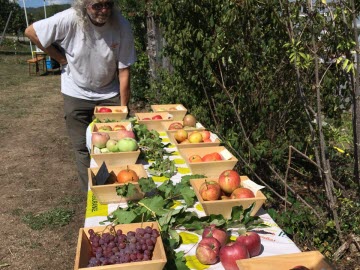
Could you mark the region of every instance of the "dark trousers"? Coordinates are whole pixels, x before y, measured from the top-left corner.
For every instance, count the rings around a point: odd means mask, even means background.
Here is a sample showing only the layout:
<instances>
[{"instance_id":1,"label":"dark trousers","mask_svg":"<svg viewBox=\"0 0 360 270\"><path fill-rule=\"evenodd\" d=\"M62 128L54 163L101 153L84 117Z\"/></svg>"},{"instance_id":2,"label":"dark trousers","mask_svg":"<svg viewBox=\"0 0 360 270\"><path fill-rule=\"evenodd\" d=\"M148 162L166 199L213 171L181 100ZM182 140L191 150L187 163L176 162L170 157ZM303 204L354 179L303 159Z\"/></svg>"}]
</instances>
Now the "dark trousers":
<instances>
[{"instance_id":1,"label":"dark trousers","mask_svg":"<svg viewBox=\"0 0 360 270\"><path fill-rule=\"evenodd\" d=\"M87 191L88 189L88 174L87 170L90 166L90 155L86 146L86 130L89 125L93 119L93 114L95 106L102 106L111 105L120 106L120 100L119 95L115 97L109 99L98 101L93 101L75 98L63 94L64 102L64 116L66 123L67 131L71 141L75 154L77 170L78 170L79 178L82 190Z\"/></svg>"}]
</instances>

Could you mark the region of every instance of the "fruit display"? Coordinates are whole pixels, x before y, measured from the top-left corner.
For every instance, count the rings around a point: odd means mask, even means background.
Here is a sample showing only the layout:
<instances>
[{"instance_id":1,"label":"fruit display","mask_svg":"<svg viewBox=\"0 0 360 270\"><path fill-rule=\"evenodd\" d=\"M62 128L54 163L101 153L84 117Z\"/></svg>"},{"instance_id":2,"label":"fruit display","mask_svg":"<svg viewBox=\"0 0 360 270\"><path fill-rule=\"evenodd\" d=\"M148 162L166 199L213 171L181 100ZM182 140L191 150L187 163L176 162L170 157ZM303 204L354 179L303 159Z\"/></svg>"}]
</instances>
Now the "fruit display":
<instances>
[{"instance_id":1,"label":"fruit display","mask_svg":"<svg viewBox=\"0 0 360 270\"><path fill-rule=\"evenodd\" d=\"M199 162L204 162L219 161L223 160L222 156L217 152L211 152L213 153L206 154L202 156L201 156L197 154L193 155L191 155L188 159L190 163Z\"/></svg>"},{"instance_id":2,"label":"fruit display","mask_svg":"<svg viewBox=\"0 0 360 270\"><path fill-rule=\"evenodd\" d=\"M92 134L91 141L92 145L91 150L91 156L99 167L104 161L108 166L113 166L127 164L135 164L137 159L140 154L139 147L137 141L129 136L134 136L132 131L128 136L129 131L125 130L119 130L119 131L108 133L110 132L93 132Z\"/></svg>"},{"instance_id":3,"label":"fruit display","mask_svg":"<svg viewBox=\"0 0 360 270\"><path fill-rule=\"evenodd\" d=\"M209 146L205 147L192 147L178 148L179 153L184 159L192 174L197 174L204 175L207 177L218 177L220 173L224 171L224 170L233 169L238 161L236 157L231 154L224 146Z\"/></svg>"},{"instance_id":4,"label":"fruit display","mask_svg":"<svg viewBox=\"0 0 360 270\"><path fill-rule=\"evenodd\" d=\"M226 170L221 173L217 181L211 180L206 180L200 185L199 190L200 195L204 201L210 201L222 199L222 200L227 199L236 199L255 198L254 192L250 189L245 187L241 187L241 182L240 175L236 171L232 170ZM211 194L211 196L208 195Z\"/></svg>"},{"instance_id":5,"label":"fruit display","mask_svg":"<svg viewBox=\"0 0 360 270\"><path fill-rule=\"evenodd\" d=\"M207 130L193 131L188 131L184 129L177 129L176 131L168 133L170 141L178 148L189 148L193 147L212 146L216 146L220 145L220 141L216 135Z\"/></svg>"},{"instance_id":6,"label":"fruit display","mask_svg":"<svg viewBox=\"0 0 360 270\"><path fill-rule=\"evenodd\" d=\"M137 120L138 124L142 124L146 126L148 130L150 130L163 131L164 129L161 123L164 122L169 122L174 120L172 115L167 112L146 112L144 113L135 113L135 116Z\"/></svg>"},{"instance_id":7,"label":"fruit display","mask_svg":"<svg viewBox=\"0 0 360 270\"><path fill-rule=\"evenodd\" d=\"M94 195L99 203L103 204L116 203L122 202L130 200L137 200L143 198L143 194L138 184L139 179L149 177L143 165L139 164L123 164L125 165L110 166L106 166L109 174L107 179L99 179L103 181L100 185L97 181L100 174L98 175L100 168L88 168L88 174L89 186ZM128 184L129 183L133 184L135 189L134 194L130 195L119 195L117 190L118 188Z\"/></svg>"},{"instance_id":8,"label":"fruit display","mask_svg":"<svg viewBox=\"0 0 360 270\"><path fill-rule=\"evenodd\" d=\"M210 226L206 226L202 234L202 238L197 245L196 254L197 259L203 264L210 265L214 264L220 261L225 270L234 270L238 269L236 262L239 260L246 259L260 255L262 248L260 235L255 232L250 231L238 236L235 241L230 241L227 231L221 228L217 228L214 224L210 224Z\"/></svg>"},{"instance_id":9,"label":"fruit display","mask_svg":"<svg viewBox=\"0 0 360 270\"><path fill-rule=\"evenodd\" d=\"M132 126L131 122L127 121L124 121L120 122L116 122L98 123L94 123L91 131L94 132L113 132L123 130L132 131Z\"/></svg>"},{"instance_id":10,"label":"fruit display","mask_svg":"<svg viewBox=\"0 0 360 270\"><path fill-rule=\"evenodd\" d=\"M254 216L264 203L266 199L265 195L259 190L256 191L256 195L250 188L241 187L243 181L250 180L245 176L240 176L238 180L237 172L226 170L217 178L213 178L191 179L190 182L199 201L207 215L214 214L222 214L225 218L229 218L231 215L232 207L241 205L243 208L247 208L254 203L256 203L251 213ZM220 185L219 179L224 179L224 175L228 175L227 180ZM231 193L225 192L233 190ZM226 191L221 188L225 187Z\"/></svg>"},{"instance_id":11,"label":"fruit display","mask_svg":"<svg viewBox=\"0 0 360 270\"><path fill-rule=\"evenodd\" d=\"M227 227L229 231L216 226L229 226L228 221L234 219L232 224L242 225L242 229L249 229L248 224L240 224L243 217L248 219L259 218L255 216L264 203L266 198L260 190L243 184L248 178L233 170L238 160L217 140L218 145L208 145L214 143L212 133L204 128L203 130L191 130L196 128L196 118L189 114L175 121L170 111L177 111L176 107L158 107L151 113L136 113L137 122L134 126L134 136L126 135L127 127L117 123L115 131L115 123L101 123L95 132L92 143L98 150L91 153L97 164L102 165L96 159L96 155L109 156L141 151L146 165L123 163L114 170L108 165L109 175L113 181L105 185L96 185L96 176L100 169L89 168L89 186L99 203L121 203L128 202L126 207L121 206L109 214L106 221L115 224L125 221L129 222L156 218L163 237L171 237L172 247L198 243L187 251L185 265L193 259L195 264L217 265L209 269L238 269L238 262L258 256L264 251L259 234L253 231L248 231L235 237L233 233L236 227ZM108 266L120 267L107 269L138 269L145 267L152 269L163 269L144 264L154 261L155 248L159 243L144 240L146 228L142 225L126 233L121 229L115 229L110 232L97 231L94 229L82 231L83 245L90 245L80 254L88 258L80 260L83 267ZM136 186L138 197L128 198L118 190L128 186ZM189 208L194 207L194 217L190 217L177 210L181 204ZM194 235L203 228L202 235L192 242L182 236L187 231ZM183 160L167 155L163 151L169 152L174 146L178 147L173 153L180 154ZM176 174L189 174L189 169L194 178L176 178L176 182L171 179ZM111 134L117 130L122 138L116 138ZM165 168L158 160L171 162ZM298 269L303 264L293 264L290 269ZM155 142L161 144L161 151L154 148ZM163 134L166 128L170 131L166 139ZM123 162L123 158L117 157L113 160ZM128 266L141 263L139 268ZM179 253L177 260L186 256ZM101 195L97 192L101 188L107 188L102 190ZM154 188L149 184L154 179ZM151 136L144 136L146 130ZM154 254L148 254L150 250L154 250ZM200 213L199 220L195 216ZM218 224L210 224L209 220ZM177 254L178 250L170 250ZM201 269L193 266L188 268ZM176 143L171 144L168 139ZM106 165L111 164L104 160ZM109 201L110 197L115 201ZM190 226L193 221L194 227Z\"/></svg>"},{"instance_id":12,"label":"fruit display","mask_svg":"<svg viewBox=\"0 0 360 270\"><path fill-rule=\"evenodd\" d=\"M173 117L174 120L182 120L186 113L187 113L187 109L181 104L155 104L150 106L153 112L166 112L170 113Z\"/></svg>"},{"instance_id":13,"label":"fruit display","mask_svg":"<svg viewBox=\"0 0 360 270\"><path fill-rule=\"evenodd\" d=\"M111 139L109 135L109 134L102 132L96 132L92 134L92 139L93 151L95 154L117 152L127 152L134 151L138 150L138 145L135 139L131 137L123 137L117 140L118 139Z\"/></svg>"},{"instance_id":14,"label":"fruit display","mask_svg":"<svg viewBox=\"0 0 360 270\"><path fill-rule=\"evenodd\" d=\"M102 226L86 228L81 228L79 232L79 237L74 270L94 267L98 268L106 265L106 269L114 270L115 269L138 269L145 268L157 270L163 269L166 262L165 250L161 239L157 223L149 222L140 223L125 224L114 226Z\"/></svg>"},{"instance_id":15,"label":"fruit display","mask_svg":"<svg viewBox=\"0 0 360 270\"><path fill-rule=\"evenodd\" d=\"M120 121L127 118L128 110L127 106L95 106L94 111L94 115L98 121L103 122L115 122Z\"/></svg>"}]
</instances>

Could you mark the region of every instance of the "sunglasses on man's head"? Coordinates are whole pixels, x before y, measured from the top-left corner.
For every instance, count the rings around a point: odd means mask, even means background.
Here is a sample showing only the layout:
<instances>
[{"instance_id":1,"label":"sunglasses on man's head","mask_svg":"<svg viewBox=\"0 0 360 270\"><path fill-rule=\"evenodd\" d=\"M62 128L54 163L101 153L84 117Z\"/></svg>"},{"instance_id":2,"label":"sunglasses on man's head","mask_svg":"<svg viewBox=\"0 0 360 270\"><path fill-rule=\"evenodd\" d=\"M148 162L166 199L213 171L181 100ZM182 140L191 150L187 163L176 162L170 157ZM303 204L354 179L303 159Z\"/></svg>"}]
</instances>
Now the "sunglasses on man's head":
<instances>
[{"instance_id":1,"label":"sunglasses on man's head","mask_svg":"<svg viewBox=\"0 0 360 270\"><path fill-rule=\"evenodd\" d=\"M90 4L89 6L94 10L100 11L101 10L105 8L105 9L109 9L113 8L114 4L114 2L106 2L104 3L98 3Z\"/></svg>"}]
</instances>

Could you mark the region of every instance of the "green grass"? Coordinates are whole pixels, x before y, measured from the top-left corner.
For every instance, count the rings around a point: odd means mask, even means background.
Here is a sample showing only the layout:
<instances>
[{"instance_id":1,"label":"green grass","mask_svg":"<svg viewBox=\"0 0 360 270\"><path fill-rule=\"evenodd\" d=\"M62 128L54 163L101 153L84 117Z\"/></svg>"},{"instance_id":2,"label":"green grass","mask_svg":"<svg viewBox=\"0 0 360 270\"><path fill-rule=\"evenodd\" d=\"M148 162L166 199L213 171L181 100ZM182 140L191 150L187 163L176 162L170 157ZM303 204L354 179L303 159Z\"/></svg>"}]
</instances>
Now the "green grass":
<instances>
[{"instance_id":1,"label":"green grass","mask_svg":"<svg viewBox=\"0 0 360 270\"><path fill-rule=\"evenodd\" d=\"M64 226L69 224L71 221L74 215L74 210L71 210L58 207L60 208L55 208L45 212L39 214L35 214L30 212L23 215L22 220L24 223L28 225L31 229L36 230L41 230L45 228L50 228L54 229L55 228Z\"/></svg>"}]
</instances>

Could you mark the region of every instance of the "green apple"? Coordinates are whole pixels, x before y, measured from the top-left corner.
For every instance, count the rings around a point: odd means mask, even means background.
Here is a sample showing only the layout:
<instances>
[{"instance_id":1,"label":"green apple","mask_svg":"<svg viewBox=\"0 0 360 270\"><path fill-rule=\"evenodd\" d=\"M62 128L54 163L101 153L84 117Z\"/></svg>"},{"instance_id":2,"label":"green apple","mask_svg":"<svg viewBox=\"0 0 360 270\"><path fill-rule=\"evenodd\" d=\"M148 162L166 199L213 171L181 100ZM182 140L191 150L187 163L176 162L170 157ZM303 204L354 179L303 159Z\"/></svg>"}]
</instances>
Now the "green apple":
<instances>
[{"instance_id":1,"label":"green apple","mask_svg":"<svg viewBox=\"0 0 360 270\"><path fill-rule=\"evenodd\" d=\"M106 148L111 152L119 152L117 145L117 140L111 139L109 139L106 144Z\"/></svg>"},{"instance_id":2,"label":"green apple","mask_svg":"<svg viewBox=\"0 0 360 270\"><path fill-rule=\"evenodd\" d=\"M135 139L131 138L123 138L119 140L118 141L116 145L119 151L122 152L136 151L138 149L138 145Z\"/></svg>"}]
</instances>

